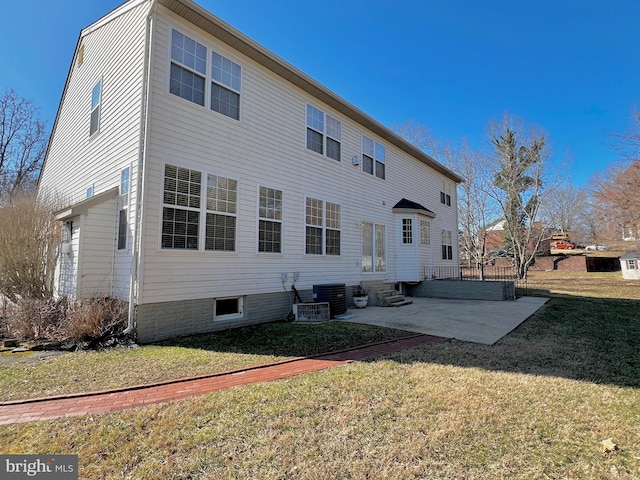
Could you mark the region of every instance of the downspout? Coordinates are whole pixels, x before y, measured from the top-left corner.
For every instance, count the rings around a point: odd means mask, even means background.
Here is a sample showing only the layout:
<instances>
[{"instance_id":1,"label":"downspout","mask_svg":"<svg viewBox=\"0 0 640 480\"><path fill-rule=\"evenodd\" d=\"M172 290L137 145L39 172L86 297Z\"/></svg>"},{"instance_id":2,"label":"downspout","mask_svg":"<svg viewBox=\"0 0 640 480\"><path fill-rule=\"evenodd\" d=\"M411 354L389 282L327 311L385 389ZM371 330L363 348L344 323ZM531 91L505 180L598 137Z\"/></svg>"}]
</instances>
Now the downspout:
<instances>
[{"instance_id":1,"label":"downspout","mask_svg":"<svg viewBox=\"0 0 640 480\"><path fill-rule=\"evenodd\" d=\"M148 142L149 106L150 76L149 72L150 66L152 31L152 26L155 13L155 2L152 0L151 9L146 19L145 32L145 47L144 56L141 110L140 121L140 131L139 151L136 175L136 197L134 227L133 237L134 243L130 276L130 283L128 317L128 322L123 334L128 334L135 331L135 318L139 288L140 270L140 248L142 229L143 191L144 167L146 152L146 147Z\"/></svg>"}]
</instances>

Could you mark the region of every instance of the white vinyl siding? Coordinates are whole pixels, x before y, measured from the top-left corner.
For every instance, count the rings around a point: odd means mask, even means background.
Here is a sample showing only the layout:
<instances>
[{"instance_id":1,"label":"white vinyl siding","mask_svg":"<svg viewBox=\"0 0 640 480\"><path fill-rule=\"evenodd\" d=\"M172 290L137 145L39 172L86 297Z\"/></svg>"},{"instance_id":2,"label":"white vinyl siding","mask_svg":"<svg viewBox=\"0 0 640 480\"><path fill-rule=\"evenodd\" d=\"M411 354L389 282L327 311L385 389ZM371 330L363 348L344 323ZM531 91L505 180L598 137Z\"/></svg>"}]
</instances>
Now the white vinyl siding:
<instances>
[{"instance_id":1,"label":"white vinyl siding","mask_svg":"<svg viewBox=\"0 0 640 480\"><path fill-rule=\"evenodd\" d=\"M393 146L385 145L385 164L393 165L393 174L372 188L372 176L365 175L350 162L324 161L306 145L307 106L311 103L325 114L323 135L326 130L326 114L341 121L341 151L352 156L361 153L363 133L381 145L383 141L354 121L347 120L334 110L219 40L208 35L159 6L153 39L151 126L146 154L145 181L150 187L145 191L144 222L141 244L144 277L141 283L140 302L147 303L207 298L230 298L282 291L282 273L288 273L287 288L297 272L296 289L306 290L319 283L359 284L364 278L395 281L397 246L391 206L405 196L430 208L437 206L441 175ZM163 169L165 164L177 164L185 168L238 180L235 251L206 252L203 248L188 252L160 248L158 239L161 231ZM241 123L168 93L171 35L174 28L242 66ZM326 231L317 239L322 241L321 254L306 254L306 226L321 227L306 224L306 201L308 197L339 206L340 213L340 255L326 255ZM271 220L260 216L260 187L274 188L282 192L281 252L261 252L259 246L261 220ZM372 270L363 274L363 218L371 223L379 238L371 257ZM454 232L457 224L454 209L439 211L431 226L435 232L445 228ZM439 262L439 245L433 258Z\"/></svg>"}]
</instances>

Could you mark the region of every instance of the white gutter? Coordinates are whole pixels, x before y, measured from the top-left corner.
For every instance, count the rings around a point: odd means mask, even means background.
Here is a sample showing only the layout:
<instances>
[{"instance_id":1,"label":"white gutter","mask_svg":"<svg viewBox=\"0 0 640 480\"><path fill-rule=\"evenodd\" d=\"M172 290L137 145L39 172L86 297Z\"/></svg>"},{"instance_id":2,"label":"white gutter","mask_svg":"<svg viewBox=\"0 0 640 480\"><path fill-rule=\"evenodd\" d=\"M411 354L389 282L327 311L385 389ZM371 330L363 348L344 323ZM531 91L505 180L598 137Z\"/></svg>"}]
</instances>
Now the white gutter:
<instances>
[{"instance_id":1,"label":"white gutter","mask_svg":"<svg viewBox=\"0 0 640 480\"><path fill-rule=\"evenodd\" d=\"M135 319L139 288L139 283L141 276L140 249L142 230L141 222L143 217L143 192L144 166L149 133L149 117L148 113L149 107L150 77L149 71L150 67L152 32L153 21L155 17L155 2L151 0L152 4L146 21L144 63L143 70L143 86L141 106L140 126L141 130L136 178L136 200L133 239L134 243L130 276L129 306L128 313L128 322L124 333L128 334L135 331Z\"/></svg>"}]
</instances>

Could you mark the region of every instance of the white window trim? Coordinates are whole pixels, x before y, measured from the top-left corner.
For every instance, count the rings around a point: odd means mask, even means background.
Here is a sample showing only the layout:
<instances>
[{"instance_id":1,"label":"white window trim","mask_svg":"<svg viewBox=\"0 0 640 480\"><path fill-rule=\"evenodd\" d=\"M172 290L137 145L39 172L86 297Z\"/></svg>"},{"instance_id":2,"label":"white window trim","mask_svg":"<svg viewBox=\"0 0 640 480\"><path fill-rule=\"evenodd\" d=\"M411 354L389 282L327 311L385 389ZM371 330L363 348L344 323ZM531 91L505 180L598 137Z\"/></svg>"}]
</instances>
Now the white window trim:
<instances>
[{"instance_id":1,"label":"white window trim","mask_svg":"<svg viewBox=\"0 0 640 480\"><path fill-rule=\"evenodd\" d=\"M386 180L387 166L386 162L387 150L386 146L381 143L377 141L371 136L365 134L361 134L361 146L360 144L361 152L360 160L361 166L361 171L366 174L378 179L382 181ZM373 156L370 155L364 151L364 140L365 138L373 142ZM364 157L365 155L371 158L373 163L372 168L372 173L366 172L364 169ZM379 177L377 174L377 163L380 163L384 165L384 177ZM378 146L384 151L384 158L380 159L377 155Z\"/></svg>"},{"instance_id":2,"label":"white window trim","mask_svg":"<svg viewBox=\"0 0 640 480\"><path fill-rule=\"evenodd\" d=\"M93 85L91 89L90 121L89 138L93 138L99 134L101 130L102 104L103 90L103 79L101 76ZM97 110L97 126L95 131L91 132L91 122L94 110ZM99 84L99 96L97 105L93 108L93 92Z\"/></svg>"},{"instance_id":3,"label":"white window trim","mask_svg":"<svg viewBox=\"0 0 640 480\"><path fill-rule=\"evenodd\" d=\"M308 102L305 105L305 117L304 142L305 150L312 153L334 161L341 162L343 151L342 130L343 122L334 115L327 113L326 109L317 106ZM317 152L308 148L307 141L307 129L310 129L318 133L322 136L322 143L323 153ZM308 114L308 107L312 107L322 113L323 117L323 132L309 125ZM336 138L328 133L327 121L327 117L329 117L336 121L340 124L340 139ZM331 139L337 142L340 146L340 158L336 159L328 155L328 144L327 139Z\"/></svg>"},{"instance_id":4,"label":"white window trim","mask_svg":"<svg viewBox=\"0 0 640 480\"><path fill-rule=\"evenodd\" d=\"M431 221L423 218L419 218L420 240L420 246L431 246ZM424 234L426 229L426 235ZM425 241L426 238L426 243Z\"/></svg>"},{"instance_id":5,"label":"white window trim","mask_svg":"<svg viewBox=\"0 0 640 480\"><path fill-rule=\"evenodd\" d=\"M256 212L256 230L257 234L256 239L256 254L263 256L267 255L276 256L283 256L284 252L284 220L285 210L284 206L285 200L285 191L282 187L263 184L258 184L257 187ZM280 252L263 252L259 250L259 226L260 220L263 220L271 222L278 222L281 226L281 246ZM260 217L260 187L280 191L281 193L282 199L281 206L282 210L280 220L266 218Z\"/></svg>"},{"instance_id":6,"label":"white window trim","mask_svg":"<svg viewBox=\"0 0 640 480\"><path fill-rule=\"evenodd\" d=\"M303 212L304 217L303 246L302 253L306 257L340 258L343 254L343 226L344 222L343 218L343 205L339 202L328 199L321 196L307 195L304 197ZM321 253L319 254L306 252L306 227L320 228L322 231L322 238ZM315 225L307 223L306 207L308 199L322 201L322 225ZM326 248L327 230L336 231L340 232L340 254L326 254ZM327 203L331 203L339 207L340 217L340 228L332 228L327 226Z\"/></svg>"},{"instance_id":7,"label":"white window trim","mask_svg":"<svg viewBox=\"0 0 640 480\"><path fill-rule=\"evenodd\" d=\"M447 207L451 207L453 203L452 186L449 182L443 179L441 184L440 197L440 204ZM443 203L443 197L445 201Z\"/></svg>"},{"instance_id":8,"label":"white window trim","mask_svg":"<svg viewBox=\"0 0 640 480\"><path fill-rule=\"evenodd\" d=\"M213 322L218 322L227 320L231 320L240 319L244 318L244 296L230 296L228 297L223 297L215 298L214 301ZM216 315L217 303L220 300L230 300L232 299L237 299L239 312L230 314L222 315Z\"/></svg>"},{"instance_id":9,"label":"white window trim","mask_svg":"<svg viewBox=\"0 0 640 480\"><path fill-rule=\"evenodd\" d=\"M159 187L159 223L157 233L157 252L162 254L177 255L192 255L196 253L204 253L209 255L224 256L233 256L237 255L238 245L238 213L234 214L228 214L236 217L236 235L234 243L235 247L235 251L210 250L205 249L206 223L206 213L219 213L206 209L206 184L208 175L214 175L237 181L237 188L236 207L239 208L239 201L241 184L240 180L222 171L215 173L211 172L189 162L173 162L167 161L162 164L161 171L161 181ZM199 211L198 249L192 249L166 248L162 247L163 210L165 206L171 208L172 206L164 203L164 178L166 165L198 171L202 176L201 189L200 193L201 205L200 209L196 209L191 207L176 207L194 211Z\"/></svg>"},{"instance_id":10,"label":"white window trim","mask_svg":"<svg viewBox=\"0 0 640 480\"><path fill-rule=\"evenodd\" d=\"M210 42L202 39L199 35L195 34L187 29L173 25L169 25L168 32L167 64L166 81L166 94L188 104L205 110L212 113L217 117L225 118L230 121L238 123L242 121L243 115L243 102L244 96L242 93L243 86L245 81L244 76L245 65L235 57L219 46L212 47ZM202 74L178 61L173 60L171 49L172 30L174 30L203 45L206 49L206 61L204 79L205 79L204 92L204 105L200 105L170 92L171 76L171 62L197 75L202 77ZM221 84L213 79L212 72L212 52L215 52L240 66L241 70L240 86L241 90L237 91L231 87ZM239 120L211 109L211 83L216 83L240 95L239 110Z\"/></svg>"},{"instance_id":11,"label":"white window trim","mask_svg":"<svg viewBox=\"0 0 640 480\"><path fill-rule=\"evenodd\" d=\"M119 248L120 228L120 212L124 209L127 220L127 227L130 227L130 211L129 207L131 200L131 165L128 165L120 170L120 189L118 199L117 233L116 250L118 254L125 254L129 252L130 248L130 239L127 230L127 234L125 240L125 248ZM127 190L127 194L122 193L122 176L125 170L128 170Z\"/></svg>"},{"instance_id":12,"label":"white window trim","mask_svg":"<svg viewBox=\"0 0 640 480\"><path fill-rule=\"evenodd\" d=\"M365 223L372 225L372 239L373 241L372 246L373 250L372 254L372 271L368 272L363 272L361 263L361 273L364 275L376 275L387 274L389 265L388 262L388 229L386 224L380 223L374 221L368 220L363 220L361 223L363 227ZM381 271L376 270L376 238L376 227L378 226L384 227L385 235L384 243L385 261L385 270ZM363 240L363 234L362 229L360 233L361 241ZM361 243L360 253L361 257L363 248ZM360 260L362 264L362 258Z\"/></svg>"}]
</instances>

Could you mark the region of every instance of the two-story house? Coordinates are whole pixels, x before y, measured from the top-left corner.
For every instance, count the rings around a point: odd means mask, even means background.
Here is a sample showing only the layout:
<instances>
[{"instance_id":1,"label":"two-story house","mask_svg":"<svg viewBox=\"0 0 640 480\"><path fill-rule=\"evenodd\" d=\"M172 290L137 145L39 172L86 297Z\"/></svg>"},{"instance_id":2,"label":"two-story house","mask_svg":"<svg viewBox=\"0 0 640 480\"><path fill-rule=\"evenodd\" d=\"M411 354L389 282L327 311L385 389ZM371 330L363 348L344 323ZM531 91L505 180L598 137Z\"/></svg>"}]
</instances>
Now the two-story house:
<instances>
[{"instance_id":1,"label":"two-story house","mask_svg":"<svg viewBox=\"0 0 640 480\"><path fill-rule=\"evenodd\" d=\"M309 299L313 285L339 283L347 286L376 281L395 283L423 281L425 267L458 264L456 185L461 178L345 100L190 0L130 0L81 31L72 60L38 187L43 191L54 191L68 197L68 207L54 214L65 226L55 278L58 295L79 298L106 294L129 301L131 326L141 342L285 318L292 307L292 285Z\"/></svg>"}]
</instances>

